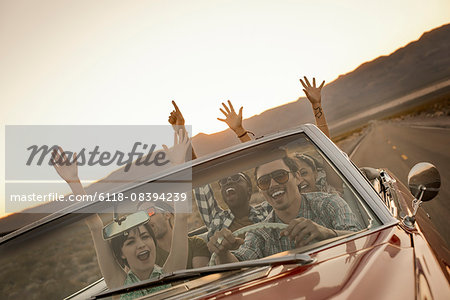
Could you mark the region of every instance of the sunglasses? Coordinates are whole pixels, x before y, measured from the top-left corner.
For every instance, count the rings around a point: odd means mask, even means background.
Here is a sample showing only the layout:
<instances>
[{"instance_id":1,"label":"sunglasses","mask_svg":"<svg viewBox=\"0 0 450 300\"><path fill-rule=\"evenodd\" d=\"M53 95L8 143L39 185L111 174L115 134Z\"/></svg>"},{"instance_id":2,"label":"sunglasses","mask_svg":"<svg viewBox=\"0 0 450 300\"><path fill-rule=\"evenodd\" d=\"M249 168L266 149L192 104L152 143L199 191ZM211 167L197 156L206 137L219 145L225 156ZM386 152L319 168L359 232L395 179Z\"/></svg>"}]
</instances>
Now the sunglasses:
<instances>
[{"instance_id":1,"label":"sunglasses","mask_svg":"<svg viewBox=\"0 0 450 300\"><path fill-rule=\"evenodd\" d=\"M222 186L226 185L229 182L237 183L242 178L244 178L244 180L246 180L243 175L239 173L228 177L223 178L219 180L219 185Z\"/></svg>"},{"instance_id":2,"label":"sunglasses","mask_svg":"<svg viewBox=\"0 0 450 300\"><path fill-rule=\"evenodd\" d=\"M272 172L268 174L262 176L257 179L257 186L262 190L267 190L270 188L271 184L271 179L273 179L279 184L285 184L289 179L289 173L292 173L285 170L280 169Z\"/></svg>"}]
</instances>

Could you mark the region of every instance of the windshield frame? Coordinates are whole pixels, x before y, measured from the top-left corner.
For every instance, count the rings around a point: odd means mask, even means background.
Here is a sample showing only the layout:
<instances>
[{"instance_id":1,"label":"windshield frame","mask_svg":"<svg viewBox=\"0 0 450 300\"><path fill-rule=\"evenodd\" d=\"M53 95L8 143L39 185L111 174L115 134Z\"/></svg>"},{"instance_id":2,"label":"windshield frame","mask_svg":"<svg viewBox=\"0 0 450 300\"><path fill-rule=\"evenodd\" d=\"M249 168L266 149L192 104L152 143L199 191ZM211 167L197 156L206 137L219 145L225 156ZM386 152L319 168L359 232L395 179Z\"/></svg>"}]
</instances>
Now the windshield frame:
<instances>
[{"instance_id":1,"label":"windshield frame","mask_svg":"<svg viewBox=\"0 0 450 300\"><path fill-rule=\"evenodd\" d=\"M320 150L342 175L368 205L373 212L378 217L382 224L395 224L397 220L392 215L385 205L380 197L344 152L343 152L313 124L305 124L283 132L277 133L241 144L236 145L217 152L212 153L180 165L168 168L158 173L139 178L139 182L121 186L110 193L119 192L124 193L151 183L175 173L185 171L191 168L196 170L204 166L223 159L230 155L235 155L244 150L275 140L290 136L304 133L316 147ZM99 206L98 210L104 208L110 203L97 201L92 203L84 203L86 202L75 203L59 211L21 228L0 238L0 245L23 234L71 214L82 213L87 211L94 206Z\"/></svg>"}]
</instances>

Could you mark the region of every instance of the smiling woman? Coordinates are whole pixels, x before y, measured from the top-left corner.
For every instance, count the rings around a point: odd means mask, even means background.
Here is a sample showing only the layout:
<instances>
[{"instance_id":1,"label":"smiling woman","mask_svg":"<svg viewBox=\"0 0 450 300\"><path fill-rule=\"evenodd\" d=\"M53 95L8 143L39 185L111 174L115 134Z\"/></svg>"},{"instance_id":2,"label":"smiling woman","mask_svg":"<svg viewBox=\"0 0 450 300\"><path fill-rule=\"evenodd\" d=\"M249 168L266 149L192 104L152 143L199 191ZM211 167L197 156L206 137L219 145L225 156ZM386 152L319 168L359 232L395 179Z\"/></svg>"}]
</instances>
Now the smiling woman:
<instances>
[{"instance_id":1,"label":"smiling woman","mask_svg":"<svg viewBox=\"0 0 450 300\"><path fill-rule=\"evenodd\" d=\"M130 230L126 235L122 235L112 239L111 244L116 259L131 270L127 274L124 285L129 285L144 280L157 277L163 274L163 270L157 265L155 265L156 253L156 239L150 226L146 224ZM170 287L168 284L159 286L133 292L121 296L121 299L132 299Z\"/></svg>"}]
</instances>

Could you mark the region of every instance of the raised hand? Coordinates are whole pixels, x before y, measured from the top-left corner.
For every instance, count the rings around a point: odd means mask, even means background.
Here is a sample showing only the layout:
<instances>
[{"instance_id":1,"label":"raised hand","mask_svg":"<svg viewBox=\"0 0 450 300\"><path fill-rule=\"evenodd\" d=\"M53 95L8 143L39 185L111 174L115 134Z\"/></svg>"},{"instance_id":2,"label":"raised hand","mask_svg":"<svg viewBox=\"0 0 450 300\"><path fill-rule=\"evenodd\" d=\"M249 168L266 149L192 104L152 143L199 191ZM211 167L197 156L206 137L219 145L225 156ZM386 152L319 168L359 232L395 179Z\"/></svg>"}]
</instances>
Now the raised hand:
<instances>
[{"instance_id":1,"label":"raised hand","mask_svg":"<svg viewBox=\"0 0 450 300\"><path fill-rule=\"evenodd\" d=\"M162 145L163 148L167 155L167 156L171 163L176 165L184 163L186 160L186 153L191 145L191 141L188 135L188 132L180 128L179 131L174 133L174 143L173 147L169 149L166 145Z\"/></svg>"},{"instance_id":2,"label":"raised hand","mask_svg":"<svg viewBox=\"0 0 450 300\"><path fill-rule=\"evenodd\" d=\"M303 90L305 93L312 106L317 126L326 136L330 138L330 135L324 112L321 105L321 91L324 85L325 81L322 82L319 87L316 87L316 82L314 77L312 86L306 76L304 76L304 82L301 78L300 81L304 88Z\"/></svg>"},{"instance_id":3,"label":"raised hand","mask_svg":"<svg viewBox=\"0 0 450 300\"><path fill-rule=\"evenodd\" d=\"M222 103L222 105L225 110L224 111L221 107L220 110L224 115L226 119L217 118L218 120L226 123L229 127L231 129L239 136L243 133L245 132L245 130L242 126L242 115L243 107L239 108L239 112L237 115L236 113L233 106L230 101L229 99L228 102L229 107L224 103Z\"/></svg>"},{"instance_id":4,"label":"raised hand","mask_svg":"<svg viewBox=\"0 0 450 300\"><path fill-rule=\"evenodd\" d=\"M313 105L322 103L321 102L321 90L324 85L325 81L323 81L319 87L316 87L316 82L314 77L312 86L306 76L304 76L304 81L301 79L299 79L301 83L304 88L303 90L305 93L308 99L311 103Z\"/></svg>"},{"instance_id":5,"label":"raised hand","mask_svg":"<svg viewBox=\"0 0 450 300\"><path fill-rule=\"evenodd\" d=\"M176 126L183 126L185 125L185 121L183 116L174 100L172 103L175 109L170 113L168 120L171 125L175 127Z\"/></svg>"},{"instance_id":6,"label":"raised hand","mask_svg":"<svg viewBox=\"0 0 450 300\"><path fill-rule=\"evenodd\" d=\"M66 154L60 146L58 149L54 149L52 153L52 157L51 162L55 169L62 179L69 183L79 182L77 162L77 155L75 152L73 155L73 160L74 161L70 162Z\"/></svg>"}]
</instances>

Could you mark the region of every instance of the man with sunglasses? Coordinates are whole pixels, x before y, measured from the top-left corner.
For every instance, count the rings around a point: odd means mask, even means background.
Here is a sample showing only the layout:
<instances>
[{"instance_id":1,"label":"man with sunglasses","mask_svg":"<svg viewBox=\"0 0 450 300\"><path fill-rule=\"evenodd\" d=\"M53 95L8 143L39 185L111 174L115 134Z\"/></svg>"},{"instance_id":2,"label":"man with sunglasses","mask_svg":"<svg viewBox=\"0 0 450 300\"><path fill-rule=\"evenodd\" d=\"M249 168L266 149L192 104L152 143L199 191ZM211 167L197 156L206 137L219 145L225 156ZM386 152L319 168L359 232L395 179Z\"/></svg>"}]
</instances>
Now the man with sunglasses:
<instances>
[{"instance_id":1,"label":"man with sunglasses","mask_svg":"<svg viewBox=\"0 0 450 300\"><path fill-rule=\"evenodd\" d=\"M226 228L232 232L249 225L263 221L272 209L270 205L266 202L260 204L255 206L250 206L250 200L252 193L252 184L250 178L244 173L238 173L222 179L218 182L223 200L229 208L225 210L220 208L214 196L212 189L210 185L199 187L194 189L194 194L200 214L204 222L208 229L208 240L217 231Z\"/></svg>"},{"instance_id":2,"label":"man with sunglasses","mask_svg":"<svg viewBox=\"0 0 450 300\"><path fill-rule=\"evenodd\" d=\"M140 202L138 205L138 210L145 210L150 215L149 223L154 233L156 240L156 259L155 263L160 266L163 266L169 254L171 247L174 223L174 217L173 208L165 202L160 202L156 205L148 202ZM210 253L204 240L196 236L188 237L188 256L186 269L203 267L207 265L210 257Z\"/></svg>"},{"instance_id":3,"label":"man with sunglasses","mask_svg":"<svg viewBox=\"0 0 450 300\"><path fill-rule=\"evenodd\" d=\"M235 251L229 251L242 243L233 236L228 229L217 230L208 243L209 250L216 253L218 262L223 263L257 259L307 245L311 243L331 238L361 229L355 216L345 201L337 195L319 192L300 194L298 187L299 181L298 168L293 158L286 157L261 165L255 169L257 184L267 202L274 208L264 222L288 224L287 228L283 230L262 228L246 234L244 243Z\"/></svg>"}]
</instances>

